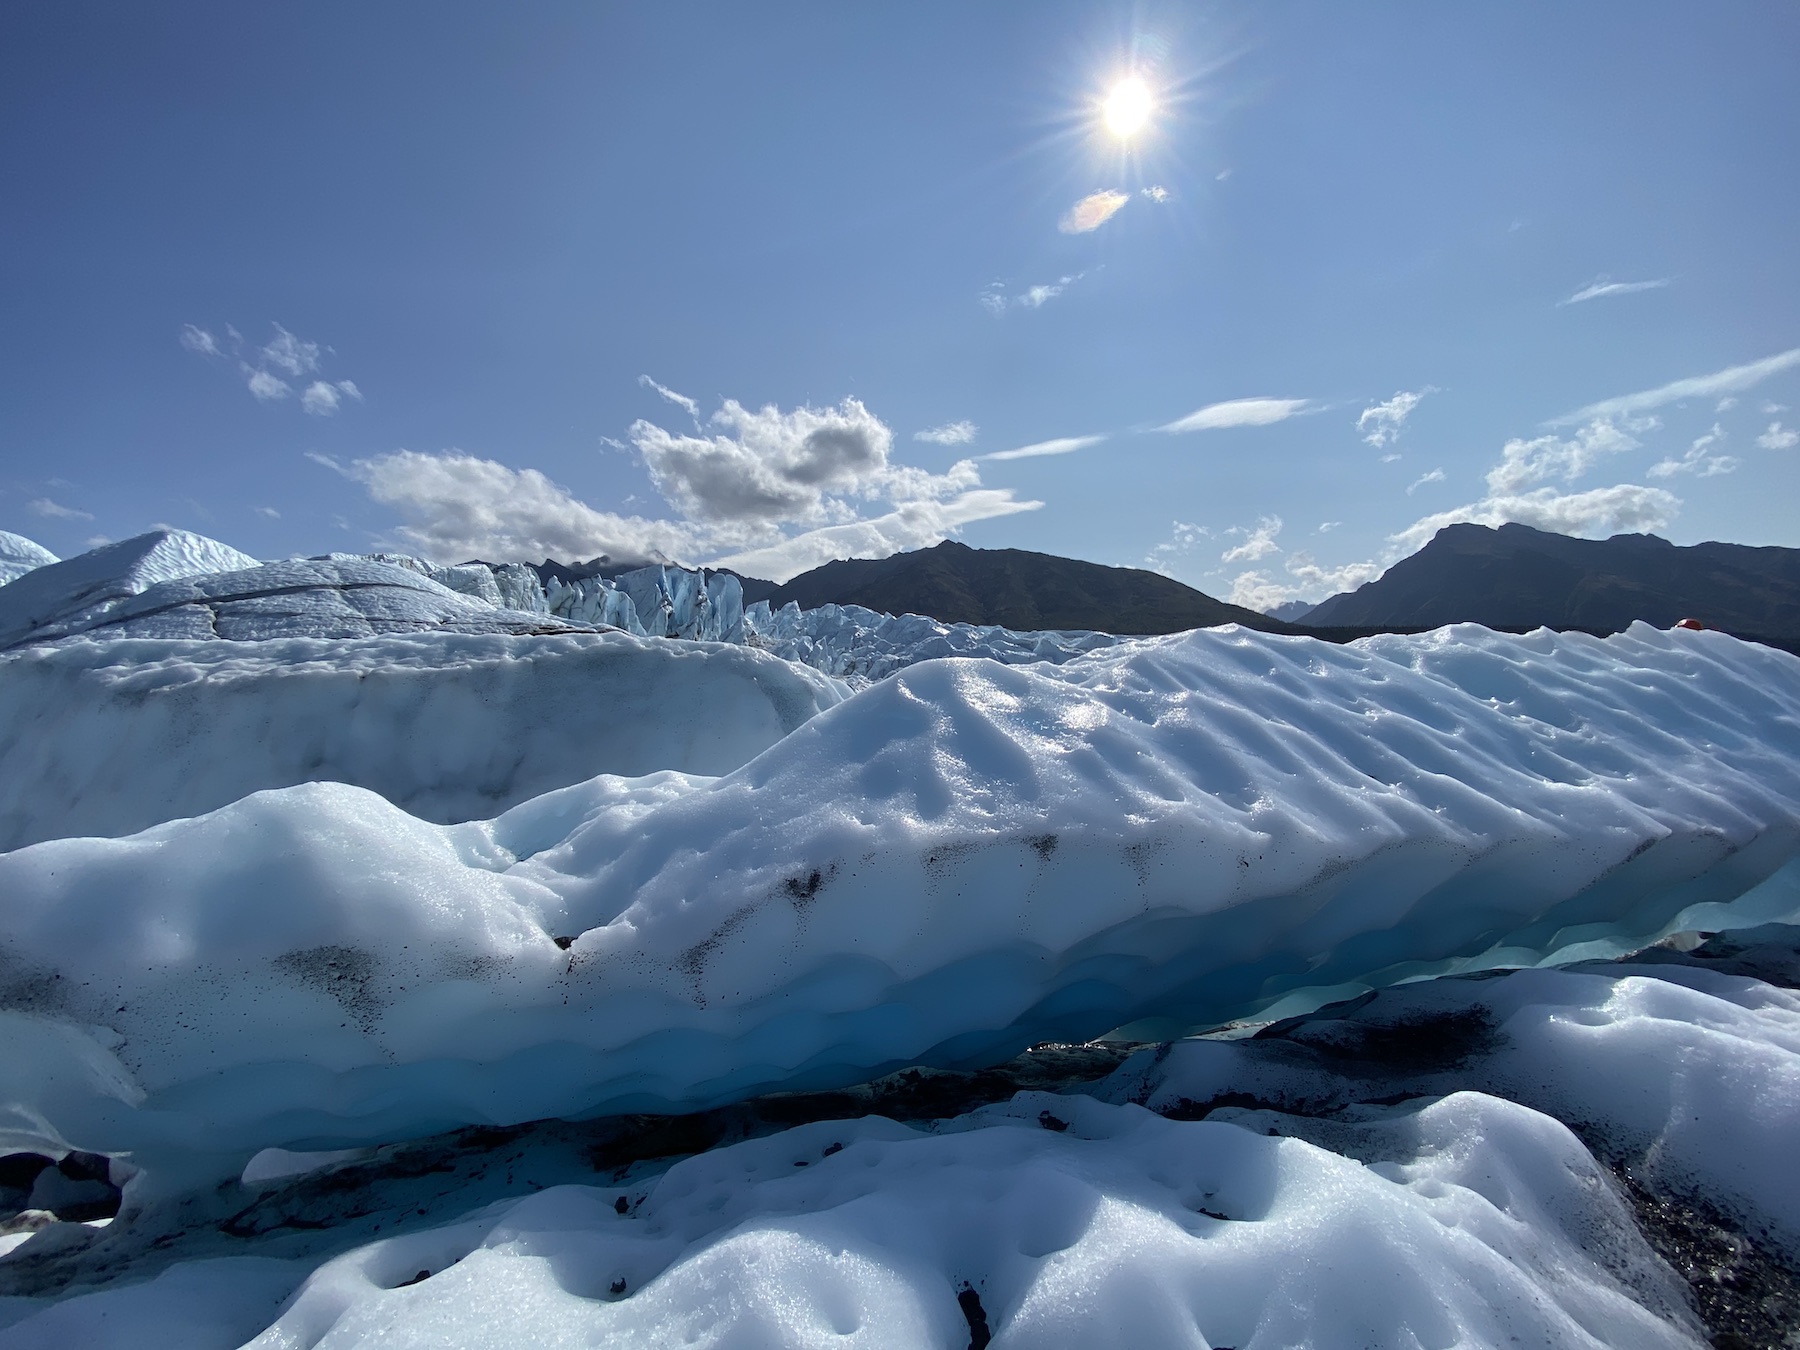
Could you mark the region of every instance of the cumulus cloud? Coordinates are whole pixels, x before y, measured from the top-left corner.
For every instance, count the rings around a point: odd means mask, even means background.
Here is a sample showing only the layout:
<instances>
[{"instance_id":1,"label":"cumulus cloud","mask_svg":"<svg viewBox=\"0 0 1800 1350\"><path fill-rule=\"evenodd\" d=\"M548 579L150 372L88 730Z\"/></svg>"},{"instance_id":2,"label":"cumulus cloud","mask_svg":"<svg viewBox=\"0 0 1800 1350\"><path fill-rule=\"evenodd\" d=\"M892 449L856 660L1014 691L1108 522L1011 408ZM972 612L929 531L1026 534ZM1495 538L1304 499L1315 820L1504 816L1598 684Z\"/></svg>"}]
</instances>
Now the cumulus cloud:
<instances>
[{"instance_id":1,"label":"cumulus cloud","mask_svg":"<svg viewBox=\"0 0 1800 1350\"><path fill-rule=\"evenodd\" d=\"M639 376L639 385L650 389L667 401L684 409L698 426L701 420L700 411L697 401L664 386L646 374Z\"/></svg>"},{"instance_id":2,"label":"cumulus cloud","mask_svg":"<svg viewBox=\"0 0 1800 1350\"><path fill-rule=\"evenodd\" d=\"M1171 193L1161 185L1152 185L1140 190L1140 195L1159 204L1165 202L1170 199Z\"/></svg>"},{"instance_id":3,"label":"cumulus cloud","mask_svg":"<svg viewBox=\"0 0 1800 1350\"><path fill-rule=\"evenodd\" d=\"M1715 398L1726 394L1742 392L1770 377L1800 365L1800 348L1795 348L1759 360L1701 376L1683 378L1653 389L1600 401L1550 420L1548 426L1568 426L1600 418L1624 416L1645 412L1688 398Z\"/></svg>"},{"instance_id":4,"label":"cumulus cloud","mask_svg":"<svg viewBox=\"0 0 1800 1350\"><path fill-rule=\"evenodd\" d=\"M1441 468L1437 468L1422 475L1405 489L1407 495L1413 495L1419 488L1427 485L1446 481L1446 472Z\"/></svg>"},{"instance_id":5,"label":"cumulus cloud","mask_svg":"<svg viewBox=\"0 0 1800 1350\"><path fill-rule=\"evenodd\" d=\"M313 381L301 395L302 408L310 414L324 416L335 415L345 397L360 402L363 395L353 381L342 380L337 382Z\"/></svg>"},{"instance_id":6,"label":"cumulus cloud","mask_svg":"<svg viewBox=\"0 0 1800 1350\"><path fill-rule=\"evenodd\" d=\"M188 350L204 356L218 356L222 354L219 345L211 332L190 323L183 325L180 335L181 345Z\"/></svg>"},{"instance_id":7,"label":"cumulus cloud","mask_svg":"<svg viewBox=\"0 0 1800 1350\"><path fill-rule=\"evenodd\" d=\"M913 439L922 442L947 446L971 443L976 438L979 429L972 421L960 420L914 432Z\"/></svg>"},{"instance_id":8,"label":"cumulus cloud","mask_svg":"<svg viewBox=\"0 0 1800 1350\"><path fill-rule=\"evenodd\" d=\"M28 509L38 516L48 519L79 521L91 521L96 518L90 513L62 505L49 498L38 498L28 503Z\"/></svg>"},{"instance_id":9,"label":"cumulus cloud","mask_svg":"<svg viewBox=\"0 0 1800 1350\"><path fill-rule=\"evenodd\" d=\"M1058 229L1067 235L1092 232L1108 221L1131 200L1127 194L1114 190L1101 190L1087 196L1075 203L1059 222Z\"/></svg>"},{"instance_id":10,"label":"cumulus cloud","mask_svg":"<svg viewBox=\"0 0 1800 1350\"><path fill-rule=\"evenodd\" d=\"M1761 448L1769 450L1785 450L1800 445L1800 432L1790 429L1785 429L1780 421L1772 421L1764 432L1757 437L1756 444Z\"/></svg>"},{"instance_id":11,"label":"cumulus cloud","mask_svg":"<svg viewBox=\"0 0 1800 1350\"><path fill-rule=\"evenodd\" d=\"M1583 475L1603 458L1639 448L1639 441L1607 417L1598 417L1567 439L1552 434L1530 439L1515 438L1504 443L1501 462L1487 473L1489 492L1502 495L1516 492L1535 483L1558 477L1569 482ZM1654 429L1655 420L1639 420L1629 424L1634 432Z\"/></svg>"},{"instance_id":12,"label":"cumulus cloud","mask_svg":"<svg viewBox=\"0 0 1800 1350\"><path fill-rule=\"evenodd\" d=\"M1383 448L1396 440L1407 418L1427 394L1435 391L1428 386L1416 392L1400 391L1387 401L1369 406L1360 413L1356 425L1365 442L1377 448Z\"/></svg>"},{"instance_id":13,"label":"cumulus cloud","mask_svg":"<svg viewBox=\"0 0 1800 1350\"><path fill-rule=\"evenodd\" d=\"M514 470L496 462L456 451L435 455L403 450L352 464L341 471L364 486L373 500L396 509L403 520L395 532L405 546L429 558L441 560L534 561L548 556L569 560L607 555L617 561L673 559L692 555L698 542L696 531L683 525L597 511L535 469ZM336 468L327 458L315 458Z\"/></svg>"},{"instance_id":14,"label":"cumulus cloud","mask_svg":"<svg viewBox=\"0 0 1800 1350\"><path fill-rule=\"evenodd\" d=\"M1255 397L1225 401L1208 405L1156 429L1164 432L1177 433L1200 430L1269 425L1283 421L1293 416L1315 410L1311 400Z\"/></svg>"},{"instance_id":15,"label":"cumulus cloud","mask_svg":"<svg viewBox=\"0 0 1800 1350\"><path fill-rule=\"evenodd\" d=\"M274 337L261 348L262 365L276 368L297 379L319 370L321 349L318 343L300 339L276 322Z\"/></svg>"},{"instance_id":16,"label":"cumulus cloud","mask_svg":"<svg viewBox=\"0 0 1800 1350\"><path fill-rule=\"evenodd\" d=\"M1379 576L1384 569L1376 562L1356 562L1333 569L1319 566L1309 552L1296 551L1284 560L1283 574L1274 575L1262 570L1248 570L1237 575L1226 598L1232 603L1266 613L1291 600L1300 599L1317 601L1336 593L1351 590Z\"/></svg>"},{"instance_id":17,"label":"cumulus cloud","mask_svg":"<svg viewBox=\"0 0 1800 1350\"><path fill-rule=\"evenodd\" d=\"M981 456L982 460L1004 461L1066 454L1082 450L1102 442L1107 438L1103 435L1056 438Z\"/></svg>"},{"instance_id":18,"label":"cumulus cloud","mask_svg":"<svg viewBox=\"0 0 1800 1350\"><path fill-rule=\"evenodd\" d=\"M1414 552L1447 525L1466 522L1495 527L1507 523L1518 523L1547 531L1578 536L1653 531L1666 527L1679 513L1680 499L1665 490L1632 484L1619 485L1566 494L1548 486L1528 492L1494 495L1475 503L1427 516L1388 538L1401 551Z\"/></svg>"},{"instance_id":19,"label":"cumulus cloud","mask_svg":"<svg viewBox=\"0 0 1800 1350\"><path fill-rule=\"evenodd\" d=\"M1715 452L1715 447L1725 439L1726 435L1721 425L1715 423L1711 430L1694 440L1690 448L1680 459L1666 458L1648 469L1649 476L1666 478L1679 473L1690 473L1700 477L1709 477L1732 473L1739 467L1740 462L1736 457Z\"/></svg>"},{"instance_id":20,"label":"cumulus cloud","mask_svg":"<svg viewBox=\"0 0 1800 1350\"><path fill-rule=\"evenodd\" d=\"M1564 300L1558 302L1559 307L1587 302L1591 300L1641 292L1666 287L1671 284L1672 278L1668 278L1631 282L1614 282L1603 275Z\"/></svg>"},{"instance_id":21,"label":"cumulus cloud","mask_svg":"<svg viewBox=\"0 0 1800 1350\"><path fill-rule=\"evenodd\" d=\"M536 470L519 470L457 450L431 456L405 450L345 465L314 451L308 457L363 485L373 499L399 512L396 544L440 560L530 561L547 556L567 559L606 555L618 561L665 560L695 563L726 555L725 564L781 580L834 557L877 556L939 542L968 522L1036 509L1042 503L1018 501L1010 489L982 488L976 463L965 458L941 474L890 461L893 433L855 398L832 408L749 409L729 399L704 424L705 435L678 435L641 419L630 428L631 442L657 487L677 510L677 520L600 512ZM885 501L887 509L865 517L862 503Z\"/></svg>"},{"instance_id":22,"label":"cumulus cloud","mask_svg":"<svg viewBox=\"0 0 1800 1350\"><path fill-rule=\"evenodd\" d=\"M1255 527L1233 527L1226 531L1227 535L1241 538L1242 542L1221 553L1221 560L1226 563L1257 561L1273 553L1282 552L1275 540L1284 525L1280 516L1270 514L1260 518Z\"/></svg>"},{"instance_id":23,"label":"cumulus cloud","mask_svg":"<svg viewBox=\"0 0 1800 1350\"><path fill-rule=\"evenodd\" d=\"M291 388L285 381L265 370L252 368L247 371L247 386L252 395L260 401L274 401L286 398L292 393Z\"/></svg>"}]
</instances>

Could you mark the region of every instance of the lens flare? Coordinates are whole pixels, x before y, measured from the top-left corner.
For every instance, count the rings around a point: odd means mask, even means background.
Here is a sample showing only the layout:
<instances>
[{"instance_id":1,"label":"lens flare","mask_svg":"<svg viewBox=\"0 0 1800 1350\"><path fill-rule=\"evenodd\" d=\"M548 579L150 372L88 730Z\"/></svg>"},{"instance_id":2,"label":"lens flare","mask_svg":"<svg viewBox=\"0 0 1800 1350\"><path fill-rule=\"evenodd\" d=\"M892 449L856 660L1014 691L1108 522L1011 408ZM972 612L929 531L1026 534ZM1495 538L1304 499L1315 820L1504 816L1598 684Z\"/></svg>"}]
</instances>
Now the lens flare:
<instances>
[{"instance_id":1,"label":"lens flare","mask_svg":"<svg viewBox=\"0 0 1800 1350\"><path fill-rule=\"evenodd\" d=\"M1142 79L1134 76L1123 80L1110 91L1102 105L1102 116L1108 131L1122 139L1129 139L1144 129L1148 123L1154 108L1151 92Z\"/></svg>"}]
</instances>

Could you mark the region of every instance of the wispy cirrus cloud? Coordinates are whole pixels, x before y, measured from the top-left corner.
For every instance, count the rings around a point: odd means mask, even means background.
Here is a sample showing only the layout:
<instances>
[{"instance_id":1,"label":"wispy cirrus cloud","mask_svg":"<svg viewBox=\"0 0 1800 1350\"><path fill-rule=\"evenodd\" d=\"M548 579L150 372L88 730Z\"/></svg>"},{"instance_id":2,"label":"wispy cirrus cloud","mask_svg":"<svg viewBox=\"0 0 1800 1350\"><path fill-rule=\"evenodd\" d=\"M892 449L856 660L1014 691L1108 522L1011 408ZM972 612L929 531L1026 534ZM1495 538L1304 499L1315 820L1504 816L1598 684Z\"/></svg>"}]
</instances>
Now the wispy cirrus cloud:
<instances>
[{"instance_id":1,"label":"wispy cirrus cloud","mask_svg":"<svg viewBox=\"0 0 1800 1350\"><path fill-rule=\"evenodd\" d=\"M696 400L666 387L647 374L642 374L638 380L640 386L651 389L661 398L685 410L698 426L701 420L699 405Z\"/></svg>"},{"instance_id":2,"label":"wispy cirrus cloud","mask_svg":"<svg viewBox=\"0 0 1800 1350\"><path fill-rule=\"evenodd\" d=\"M1674 278L1665 278L1628 282L1614 281L1603 275L1567 298L1558 302L1559 307L1583 303L1597 299L1643 292L1668 287Z\"/></svg>"},{"instance_id":3,"label":"wispy cirrus cloud","mask_svg":"<svg viewBox=\"0 0 1800 1350\"><path fill-rule=\"evenodd\" d=\"M975 440L979 429L972 421L960 420L913 432L913 437L915 441L947 446L966 444Z\"/></svg>"},{"instance_id":4,"label":"wispy cirrus cloud","mask_svg":"<svg viewBox=\"0 0 1800 1350\"><path fill-rule=\"evenodd\" d=\"M1060 296L1072 285L1083 278L1085 272L1061 276L1056 282L1034 284L1021 291L1009 293L1005 283L991 282L977 297L978 303L997 317L1005 314L1010 309L1038 309Z\"/></svg>"},{"instance_id":5,"label":"wispy cirrus cloud","mask_svg":"<svg viewBox=\"0 0 1800 1350\"><path fill-rule=\"evenodd\" d=\"M1155 429L1169 433L1173 433L1275 424L1297 415L1318 410L1311 399L1254 397L1224 401L1208 405Z\"/></svg>"},{"instance_id":6,"label":"wispy cirrus cloud","mask_svg":"<svg viewBox=\"0 0 1800 1350\"><path fill-rule=\"evenodd\" d=\"M1088 233L1098 229L1120 211L1131 199L1128 193L1107 189L1092 193L1076 202L1060 220L1058 226L1059 231L1066 234Z\"/></svg>"},{"instance_id":7,"label":"wispy cirrus cloud","mask_svg":"<svg viewBox=\"0 0 1800 1350\"><path fill-rule=\"evenodd\" d=\"M1103 435L1082 436L1058 438L979 456L981 460L1003 461L1061 455L1079 451L1100 443L1108 438Z\"/></svg>"},{"instance_id":8,"label":"wispy cirrus cloud","mask_svg":"<svg viewBox=\"0 0 1800 1350\"><path fill-rule=\"evenodd\" d=\"M299 404L306 413L316 416L334 416L347 401L360 402L363 396L355 382L345 379L308 378L321 375L325 355L331 349L298 336L276 322L272 339L259 347L248 344L234 326L226 325L223 339L206 329L190 323L183 325L178 338L184 349L209 359L234 362L248 392L259 402L276 403L294 396L296 383L300 385Z\"/></svg>"},{"instance_id":9,"label":"wispy cirrus cloud","mask_svg":"<svg viewBox=\"0 0 1800 1350\"><path fill-rule=\"evenodd\" d=\"M1648 390L1602 400L1549 420L1545 426L1565 426L1589 421L1595 418L1625 416L1650 411L1688 398L1716 398L1726 394L1742 392L1775 375L1800 366L1800 348L1794 348L1753 362L1731 367L1706 375L1685 378Z\"/></svg>"},{"instance_id":10,"label":"wispy cirrus cloud","mask_svg":"<svg viewBox=\"0 0 1800 1350\"><path fill-rule=\"evenodd\" d=\"M1446 481L1447 475L1441 467L1425 473L1418 478L1405 489L1406 495L1411 496L1421 487Z\"/></svg>"},{"instance_id":11,"label":"wispy cirrus cloud","mask_svg":"<svg viewBox=\"0 0 1800 1350\"><path fill-rule=\"evenodd\" d=\"M66 506L48 498L39 498L29 502L27 508L40 518L73 521L91 521L95 519L94 515L88 512Z\"/></svg>"},{"instance_id":12,"label":"wispy cirrus cloud","mask_svg":"<svg viewBox=\"0 0 1800 1350\"><path fill-rule=\"evenodd\" d=\"M1702 478L1729 474L1739 468L1740 462L1735 456L1718 452L1716 448L1727 438L1721 425L1715 423L1711 430L1693 441L1688 451L1680 458L1668 457L1651 466L1648 471L1649 476L1665 478L1680 474L1691 474Z\"/></svg>"},{"instance_id":13,"label":"wispy cirrus cloud","mask_svg":"<svg viewBox=\"0 0 1800 1350\"><path fill-rule=\"evenodd\" d=\"M1408 417L1426 396L1435 391L1431 385L1417 391L1399 391L1390 399L1367 407L1360 413L1356 425L1365 442L1377 448L1383 448L1393 443L1398 437Z\"/></svg>"}]
</instances>

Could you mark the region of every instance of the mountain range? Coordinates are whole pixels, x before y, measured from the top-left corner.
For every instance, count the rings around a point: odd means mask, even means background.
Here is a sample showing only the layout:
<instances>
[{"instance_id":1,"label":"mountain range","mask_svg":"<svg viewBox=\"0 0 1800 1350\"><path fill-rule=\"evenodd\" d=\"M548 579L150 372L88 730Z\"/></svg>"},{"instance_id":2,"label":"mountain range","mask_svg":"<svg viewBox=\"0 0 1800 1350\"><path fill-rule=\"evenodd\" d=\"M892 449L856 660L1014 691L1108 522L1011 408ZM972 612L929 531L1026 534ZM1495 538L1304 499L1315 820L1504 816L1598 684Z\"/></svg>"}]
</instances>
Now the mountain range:
<instances>
[{"instance_id":1,"label":"mountain range","mask_svg":"<svg viewBox=\"0 0 1800 1350\"><path fill-rule=\"evenodd\" d=\"M1154 635L1233 623L1270 632L1295 632L1294 627L1252 610L1223 602L1156 572L1103 565L1017 549L982 550L948 540L933 547L874 560L857 559L827 563L765 593L746 582L745 602L766 598L775 609L793 600L804 610L829 603L860 606L888 613L916 613L949 623L996 625L1019 630L1092 629L1121 634Z\"/></svg>"}]
</instances>

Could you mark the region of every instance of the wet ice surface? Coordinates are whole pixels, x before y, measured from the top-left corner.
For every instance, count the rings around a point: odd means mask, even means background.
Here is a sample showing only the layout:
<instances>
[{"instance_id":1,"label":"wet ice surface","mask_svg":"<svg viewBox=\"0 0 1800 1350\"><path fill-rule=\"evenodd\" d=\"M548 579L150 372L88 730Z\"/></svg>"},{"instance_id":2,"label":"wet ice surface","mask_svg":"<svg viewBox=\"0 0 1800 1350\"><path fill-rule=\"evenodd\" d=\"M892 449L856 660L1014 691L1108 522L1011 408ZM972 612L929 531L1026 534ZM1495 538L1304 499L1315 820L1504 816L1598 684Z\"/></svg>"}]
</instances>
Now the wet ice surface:
<instances>
[{"instance_id":1,"label":"wet ice surface","mask_svg":"<svg viewBox=\"0 0 1800 1350\"><path fill-rule=\"evenodd\" d=\"M1800 1053L1794 930L1779 925L1609 963L1430 978L1616 954L1675 930L1745 926L1800 912L1800 662L1711 633L1507 638L1465 628L1341 647L1232 630L1118 643L1047 666L925 660L855 694L744 647L648 643L619 634L61 645L0 662L0 699L64 739L54 752L17 737L26 779L87 759L85 785L40 808L40 832L87 810L160 810L169 823L123 839L56 839L0 856L0 1144L57 1159L72 1147L116 1155L125 1208L110 1224L19 1218L0 1248L0 1346L973 1345L1778 1345L1794 1325ZM230 800L290 772L305 724L356 728L317 744L365 788L315 782ZM507 748L568 780L545 793L515 769L512 808L488 820L467 804ZM673 753L733 755L722 776L665 759L593 778L581 754ZM20 1205L70 1196L85 1163L66 1157L57 1180L36 1160ZM227 806L190 820L181 793L210 774ZM1121 1039L1084 1048L1019 1050L1112 1031ZM1171 1037L1233 1017L1260 1022L1191 1040ZM442 574L493 613L482 577Z\"/></svg>"}]
</instances>

